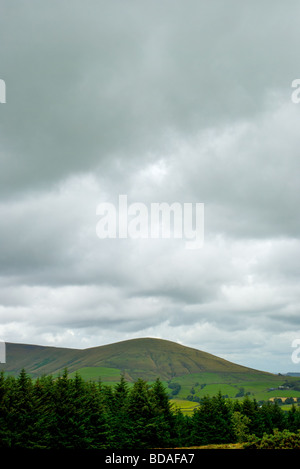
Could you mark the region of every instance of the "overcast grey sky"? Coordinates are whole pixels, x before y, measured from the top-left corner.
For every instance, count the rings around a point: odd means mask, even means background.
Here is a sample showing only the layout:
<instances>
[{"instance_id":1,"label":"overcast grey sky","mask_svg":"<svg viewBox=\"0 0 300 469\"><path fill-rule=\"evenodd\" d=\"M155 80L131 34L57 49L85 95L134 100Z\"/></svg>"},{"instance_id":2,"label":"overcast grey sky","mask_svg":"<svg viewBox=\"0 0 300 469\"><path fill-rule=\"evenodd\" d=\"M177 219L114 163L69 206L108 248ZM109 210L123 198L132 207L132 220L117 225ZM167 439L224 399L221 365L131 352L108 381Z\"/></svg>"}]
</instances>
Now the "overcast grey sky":
<instances>
[{"instance_id":1,"label":"overcast grey sky","mask_svg":"<svg viewBox=\"0 0 300 469\"><path fill-rule=\"evenodd\" d=\"M209 352L240 364L275 372L300 371L300 366L291 361L292 341L300 337L299 147L300 106L291 101L293 79L300 78L299 39L300 1L180 0L147 1L139 0L32 0L22 1L0 0L0 78L6 82L6 104L0 104L0 334L3 341L82 348L138 337L159 337ZM205 203L205 241L202 250L187 250L183 239L99 239L96 233L98 203L117 201L119 194L126 194L130 203L174 202Z\"/></svg>"}]
</instances>

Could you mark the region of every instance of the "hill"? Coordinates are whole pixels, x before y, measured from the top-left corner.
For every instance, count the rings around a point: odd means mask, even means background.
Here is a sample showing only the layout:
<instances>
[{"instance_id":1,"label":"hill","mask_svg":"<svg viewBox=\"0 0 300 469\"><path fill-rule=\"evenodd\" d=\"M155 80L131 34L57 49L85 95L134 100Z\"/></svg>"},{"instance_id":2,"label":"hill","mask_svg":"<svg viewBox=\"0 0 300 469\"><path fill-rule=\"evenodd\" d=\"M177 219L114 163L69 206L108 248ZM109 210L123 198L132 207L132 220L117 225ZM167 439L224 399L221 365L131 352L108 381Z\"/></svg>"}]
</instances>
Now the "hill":
<instances>
[{"instance_id":1,"label":"hill","mask_svg":"<svg viewBox=\"0 0 300 469\"><path fill-rule=\"evenodd\" d=\"M268 399L272 397L300 397L300 391L292 384L286 386L287 382L297 384L298 378L277 375L239 365L205 352L170 341L152 338L140 338L84 349L75 349L23 344L6 343L6 363L0 366L5 372L16 375L23 369L34 378L44 375L60 375L66 367L70 375L78 372L85 379L97 380L101 379L103 383L114 383L119 381L121 373L129 382L141 378L150 382L159 377L168 386L173 397L184 399L195 400L205 394L216 394L219 390L229 397L242 396L247 393L259 398Z\"/></svg>"},{"instance_id":2,"label":"hill","mask_svg":"<svg viewBox=\"0 0 300 469\"><path fill-rule=\"evenodd\" d=\"M211 372L218 373L245 373L250 374L257 371L230 362L205 352L178 344L170 341L152 338L144 338L123 341L107 345L84 349L76 349L20 344L6 343L6 363L1 366L6 371L17 375L23 367L31 376L36 377L45 374L58 374L66 367L70 373L83 368L101 367L116 369L125 374L129 380L134 380L140 377L144 379L151 380L157 377L166 380L185 375L195 373Z\"/></svg>"}]
</instances>

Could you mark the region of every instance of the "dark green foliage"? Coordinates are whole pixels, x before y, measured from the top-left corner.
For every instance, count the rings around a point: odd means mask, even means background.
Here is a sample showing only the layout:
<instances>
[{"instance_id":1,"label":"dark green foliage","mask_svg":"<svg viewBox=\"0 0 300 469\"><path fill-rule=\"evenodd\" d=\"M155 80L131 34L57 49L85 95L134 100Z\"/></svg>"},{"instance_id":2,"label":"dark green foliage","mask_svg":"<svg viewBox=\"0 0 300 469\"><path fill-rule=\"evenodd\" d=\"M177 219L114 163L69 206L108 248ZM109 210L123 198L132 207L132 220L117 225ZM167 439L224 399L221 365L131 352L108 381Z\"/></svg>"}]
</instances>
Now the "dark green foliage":
<instances>
[{"instance_id":1,"label":"dark green foliage","mask_svg":"<svg viewBox=\"0 0 300 469\"><path fill-rule=\"evenodd\" d=\"M171 395L172 396L174 396L178 394L181 389L181 385L175 382L173 383L169 383L168 386L171 390L172 388Z\"/></svg>"},{"instance_id":2,"label":"dark green foliage","mask_svg":"<svg viewBox=\"0 0 300 469\"><path fill-rule=\"evenodd\" d=\"M22 370L18 378L4 377L4 373L0 374L0 448L7 448L96 449L115 448L119 449L152 447L161 443L170 444L175 418L166 392L162 383L158 380L151 386L141 379L137 380L130 390L123 376L118 384L113 387L84 381L77 373L74 378L69 378L67 370L57 379L47 376L34 381Z\"/></svg>"},{"instance_id":3,"label":"dark green foliage","mask_svg":"<svg viewBox=\"0 0 300 469\"><path fill-rule=\"evenodd\" d=\"M173 409L166 390L162 382L158 379L151 385L139 378L131 387L122 376L120 382L113 386L105 386L100 383L86 382L77 374L71 379L66 371L57 379L47 375L34 381L23 369L18 377L8 377L0 373L0 448L101 449L121 449L163 448L195 446L210 444L242 442L247 441L248 447L272 447L285 444L289 447L297 447L300 439L300 407L293 406L288 412L283 411L277 402L258 403L245 395L242 401L225 399L221 394L211 397L205 396L192 416L186 416L179 410Z\"/></svg>"},{"instance_id":4,"label":"dark green foliage","mask_svg":"<svg viewBox=\"0 0 300 469\"><path fill-rule=\"evenodd\" d=\"M194 412L192 423L192 445L205 445L213 443L228 443L234 441L233 428L231 420L231 410L225 399L219 394L214 397L204 397L199 407Z\"/></svg>"},{"instance_id":5,"label":"dark green foliage","mask_svg":"<svg viewBox=\"0 0 300 469\"><path fill-rule=\"evenodd\" d=\"M125 449L131 447L131 430L130 421L128 413L128 403L129 391L127 383L122 375L119 383L114 388L108 387L104 388L104 392L106 404L106 417L109 428L109 435L108 446L117 449Z\"/></svg>"},{"instance_id":6,"label":"dark green foliage","mask_svg":"<svg viewBox=\"0 0 300 469\"><path fill-rule=\"evenodd\" d=\"M172 445L172 441L176 438L176 434L173 429L175 425L175 417L172 408L171 404L168 398L168 395L163 385L158 378L153 385L150 390L150 401L153 409L152 426L154 431L152 432L153 442L156 447L163 446Z\"/></svg>"}]
</instances>

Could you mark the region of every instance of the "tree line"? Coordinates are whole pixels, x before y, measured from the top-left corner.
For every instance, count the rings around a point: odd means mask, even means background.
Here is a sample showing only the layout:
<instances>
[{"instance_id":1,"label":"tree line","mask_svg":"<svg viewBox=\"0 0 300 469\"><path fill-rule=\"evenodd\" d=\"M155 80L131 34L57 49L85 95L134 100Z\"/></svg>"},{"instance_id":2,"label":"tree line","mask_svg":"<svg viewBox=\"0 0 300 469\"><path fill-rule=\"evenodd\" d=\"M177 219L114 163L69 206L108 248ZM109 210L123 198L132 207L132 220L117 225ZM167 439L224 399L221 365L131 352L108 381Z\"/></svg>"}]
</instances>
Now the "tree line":
<instances>
[{"instance_id":1,"label":"tree line","mask_svg":"<svg viewBox=\"0 0 300 469\"><path fill-rule=\"evenodd\" d=\"M84 381L78 373L73 377L69 376L67 370L59 377L45 376L33 380L23 369L17 377L0 374L0 448L91 449L135 449L197 446L211 444L241 442L271 434L274 430L296 432L300 429L300 409L294 406L287 412L283 411L277 403L266 402L261 405L247 395L241 400L225 399L220 393L211 397L207 396L202 399L199 407L195 409L191 416L184 415L179 409L174 408L163 383L158 379L150 385L140 378L130 386L122 376L117 384L109 386L100 382Z\"/></svg>"}]
</instances>

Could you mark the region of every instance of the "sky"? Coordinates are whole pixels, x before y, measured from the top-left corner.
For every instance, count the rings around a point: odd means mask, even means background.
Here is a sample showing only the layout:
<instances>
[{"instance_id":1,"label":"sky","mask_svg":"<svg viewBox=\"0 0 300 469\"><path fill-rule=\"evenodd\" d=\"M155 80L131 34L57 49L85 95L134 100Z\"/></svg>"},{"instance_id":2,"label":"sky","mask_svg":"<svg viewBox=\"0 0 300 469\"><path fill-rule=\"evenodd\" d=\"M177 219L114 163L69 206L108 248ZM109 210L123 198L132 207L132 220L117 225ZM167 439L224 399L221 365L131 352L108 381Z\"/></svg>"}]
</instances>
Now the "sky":
<instances>
[{"instance_id":1,"label":"sky","mask_svg":"<svg viewBox=\"0 0 300 469\"><path fill-rule=\"evenodd\" d=\"M300 189L300 103L292 99L292 81L300 78L299 43L299 1L255 0L251 2L236 0L84 0L32 0L22 1L0 0L0 77L6 84L6 102L0 104L0 336L2 341L77 348L86 348L141 337L158 337L211 353L239 364L270 372L300 372L300 364L292 360L293 345L300 337L300 222L299 211ZM204 243L200 249L187 249L185 237L100 237L97 231L99 204L110 203L119 214L119 195L127 195L128 204L140 203L148 209L152 203L204 204Z\"/></svg>"}]
</instances>

